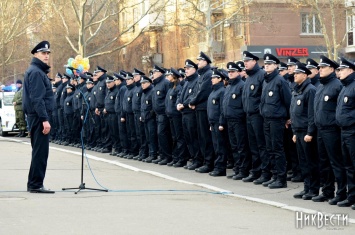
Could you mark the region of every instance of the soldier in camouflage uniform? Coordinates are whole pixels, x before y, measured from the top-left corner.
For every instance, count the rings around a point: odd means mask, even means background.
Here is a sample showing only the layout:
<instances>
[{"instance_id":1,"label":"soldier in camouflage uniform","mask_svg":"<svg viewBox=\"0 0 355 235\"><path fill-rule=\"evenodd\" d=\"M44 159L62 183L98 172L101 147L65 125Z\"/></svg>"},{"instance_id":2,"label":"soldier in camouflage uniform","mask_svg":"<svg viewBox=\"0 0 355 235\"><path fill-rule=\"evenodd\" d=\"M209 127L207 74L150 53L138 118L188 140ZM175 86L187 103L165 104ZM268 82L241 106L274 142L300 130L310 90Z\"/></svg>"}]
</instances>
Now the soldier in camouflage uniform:
<instances>
[{"instance_id":1,"label":"soldier in camouflage uniform","mask_svg":"<svg viewBox=\"0 0 355 235\"><path fill-rule=\"evenodd\" d=\"M25 116L22 107L22 95L23 91L22 86L22 81L18 79L16 83L17 91L14 96L13 101L13 103L15 111L16 123L20 131L20 133L15 137L25 137L26 127Z\"/></svg>"}]
</instances>

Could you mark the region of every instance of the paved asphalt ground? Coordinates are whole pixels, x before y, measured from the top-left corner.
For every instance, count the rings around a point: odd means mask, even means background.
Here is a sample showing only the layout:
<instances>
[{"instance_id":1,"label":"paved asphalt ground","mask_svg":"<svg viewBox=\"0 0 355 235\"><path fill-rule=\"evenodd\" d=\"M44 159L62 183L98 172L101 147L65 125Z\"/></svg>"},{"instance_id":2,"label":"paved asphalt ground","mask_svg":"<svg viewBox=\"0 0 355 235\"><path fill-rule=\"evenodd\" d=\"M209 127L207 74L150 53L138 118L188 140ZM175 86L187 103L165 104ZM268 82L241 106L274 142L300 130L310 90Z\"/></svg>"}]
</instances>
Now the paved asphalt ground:
<instances>
[{"instance_id":1,"label":"paved asphalt ground","mask_svg":"<svg viewBox=\"0 0 355 235\"><path fill-rule=\"evenodd\" d=\"M26 192L26 185L31 153L31 147L28 138L0 137L0 138L0 234L106 234L307 234L355 234L355 211L348 208L341 208L323 203L293 199L292 194L302 190L302 183L289 183L287 188L274 190L244 182L230 180L225 177L213 177L179 168L144 163L110 156L111 155L87 151L88 163L85 159L84 172L84 180L86 187L97 188L107 188L110 192L103 192L84 190L74 195L74 190L62 191L63 188L80 186L81 149L51 144L45 186L57 192L53 194L33 194ZM350 223L346 226L338 225L313 226L296 227L296 211L311 214L319 212L329 216L339 213L348 215Z\"/></svg>"}]
</instances>

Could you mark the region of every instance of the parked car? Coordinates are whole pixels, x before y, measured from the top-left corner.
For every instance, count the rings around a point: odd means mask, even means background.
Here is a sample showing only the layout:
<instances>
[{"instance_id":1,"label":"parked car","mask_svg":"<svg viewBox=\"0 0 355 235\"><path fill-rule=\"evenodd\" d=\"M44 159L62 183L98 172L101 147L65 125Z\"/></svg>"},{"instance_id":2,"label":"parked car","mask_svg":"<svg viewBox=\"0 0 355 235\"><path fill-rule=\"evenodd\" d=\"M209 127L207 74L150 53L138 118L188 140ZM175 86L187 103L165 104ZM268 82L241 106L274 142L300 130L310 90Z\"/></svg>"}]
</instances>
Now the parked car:
<instances>
[{"instance_id":1,"label":"parked car","mask_svg":"<svg viewBox=\"0 0 355 235\"><path fill-rule=\"evenodd\" d=\"M15 112L14 107L12 102L15 92L6 92L2 91L4 92L0 92L0 135L3 136L7 136L9 132L18 132L19 130L16 124Z\"/></svg>"}]
</instances>

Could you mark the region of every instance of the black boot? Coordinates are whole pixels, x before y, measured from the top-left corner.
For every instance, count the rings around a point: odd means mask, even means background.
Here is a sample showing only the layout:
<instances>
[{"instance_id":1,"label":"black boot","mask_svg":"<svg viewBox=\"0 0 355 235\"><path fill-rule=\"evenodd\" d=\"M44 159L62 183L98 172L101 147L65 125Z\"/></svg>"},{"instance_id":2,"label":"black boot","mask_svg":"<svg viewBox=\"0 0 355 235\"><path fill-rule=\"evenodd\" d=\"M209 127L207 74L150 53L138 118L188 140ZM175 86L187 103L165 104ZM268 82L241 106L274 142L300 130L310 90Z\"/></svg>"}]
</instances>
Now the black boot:
<instances>
[{"instance_id":1,"label":"black boot","mask_svg":"<svg viewBox=\"0 0 355 235\"><path fill-rule=\"evenodd\" d=\"M20 134L19 137L25 137L26 135L24 130L22 130L21 132L20 130Z\"/></svg>"}]
</instances>

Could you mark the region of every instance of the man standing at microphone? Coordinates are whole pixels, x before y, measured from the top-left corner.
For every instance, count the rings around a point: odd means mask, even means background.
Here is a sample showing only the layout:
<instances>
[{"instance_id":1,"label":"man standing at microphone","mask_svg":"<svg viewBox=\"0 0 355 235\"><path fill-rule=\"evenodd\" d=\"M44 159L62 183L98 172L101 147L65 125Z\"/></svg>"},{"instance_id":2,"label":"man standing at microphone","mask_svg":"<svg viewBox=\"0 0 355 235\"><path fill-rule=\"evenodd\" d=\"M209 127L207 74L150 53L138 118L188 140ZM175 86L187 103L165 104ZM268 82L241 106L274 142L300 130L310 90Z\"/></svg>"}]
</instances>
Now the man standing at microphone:
<instances>
[{"instance_id":1,"label":"man standing at microphone","mask_svg":"<svg viewBox=\"0 0 355 235\"><path fill-rule=\"evenodd\" d=\"M27 190L31 193L55 193L44 187L43 183L45 176L49 151L49 135L51 128L49 121L49 117L53 110L54 96L49 78L46 76L50 68L49 64L50 45L48 41L41 41L31 52L34 56L29 67L25 73L23 97L23 109L26 115L31 135L32 155L31 164L28 177Z\"/></svg>"}]
</instances>

